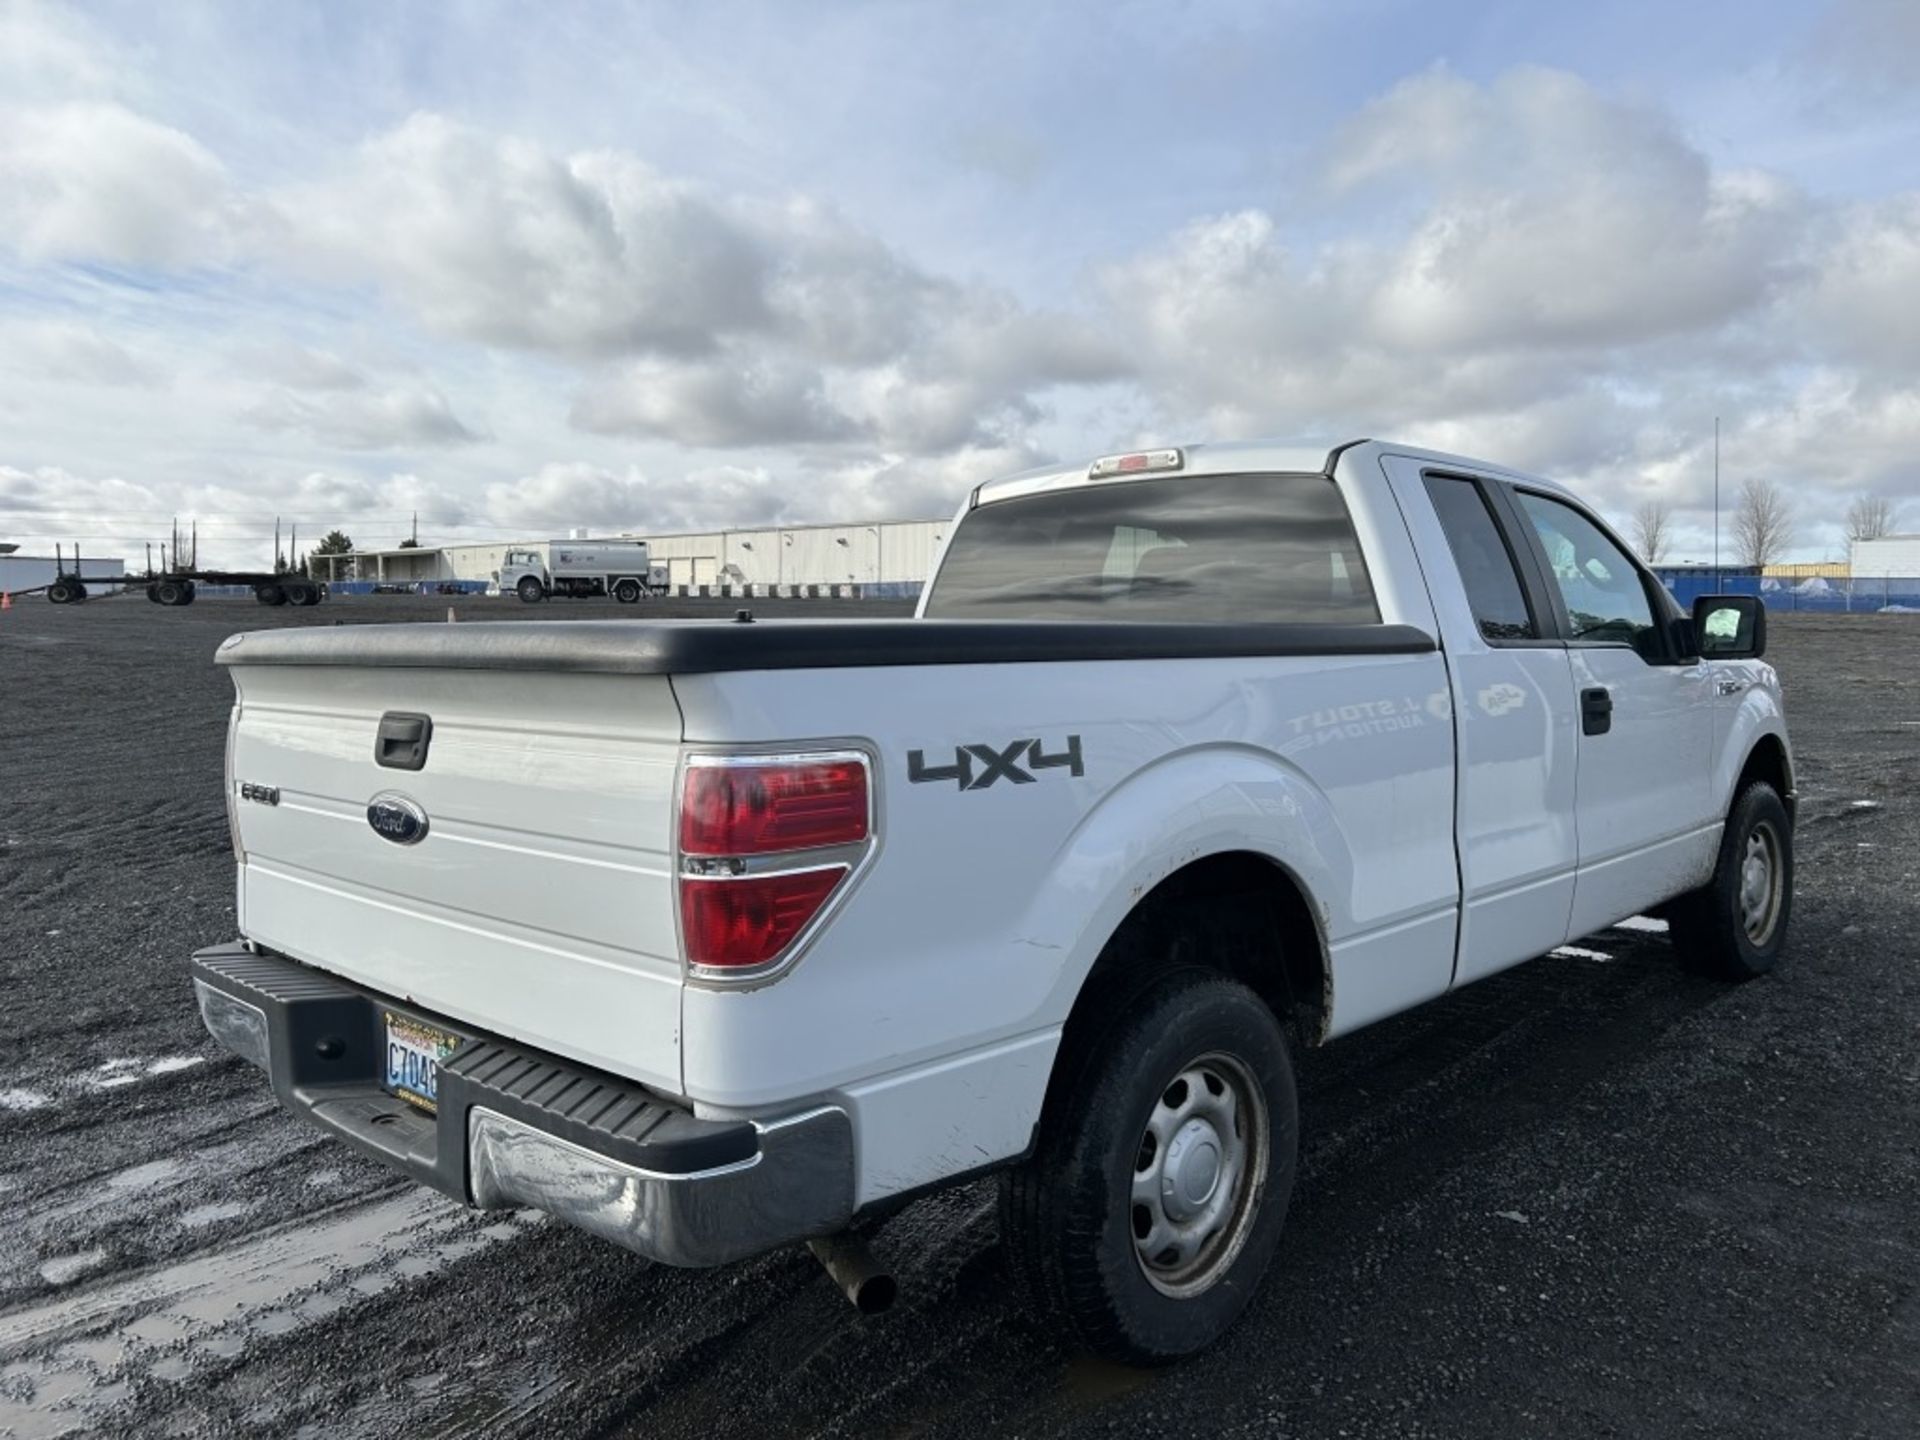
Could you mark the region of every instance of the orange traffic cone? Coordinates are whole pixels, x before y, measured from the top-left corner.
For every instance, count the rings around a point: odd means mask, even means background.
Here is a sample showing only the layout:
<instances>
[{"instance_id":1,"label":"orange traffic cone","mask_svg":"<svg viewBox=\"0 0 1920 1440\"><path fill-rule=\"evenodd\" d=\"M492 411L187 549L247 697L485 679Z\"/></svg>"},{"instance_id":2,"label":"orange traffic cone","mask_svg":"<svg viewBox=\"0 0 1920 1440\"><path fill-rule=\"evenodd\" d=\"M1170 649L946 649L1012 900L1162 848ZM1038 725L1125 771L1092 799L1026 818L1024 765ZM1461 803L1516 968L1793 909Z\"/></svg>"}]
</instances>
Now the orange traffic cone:
<instances>
[{"instance_id":1,"label":"orange traffic cone","mask_svg":"<svg viewBox=\"0 0 1920 1440\"><path fill-rule=\"evenodd\" d=\"M11 595L10 592L0 592L0 612L4 612L13 608Z\"/></svg>"}]
</instances>

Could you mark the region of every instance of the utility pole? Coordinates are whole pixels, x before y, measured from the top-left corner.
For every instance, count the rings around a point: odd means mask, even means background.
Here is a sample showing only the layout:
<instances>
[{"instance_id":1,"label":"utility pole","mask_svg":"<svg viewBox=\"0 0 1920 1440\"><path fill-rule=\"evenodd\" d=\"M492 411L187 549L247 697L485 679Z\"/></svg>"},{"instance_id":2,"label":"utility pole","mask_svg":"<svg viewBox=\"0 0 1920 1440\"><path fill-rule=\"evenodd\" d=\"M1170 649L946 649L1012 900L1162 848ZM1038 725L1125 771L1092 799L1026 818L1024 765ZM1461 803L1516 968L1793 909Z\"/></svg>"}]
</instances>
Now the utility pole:
<instances>
[{"instance_id":1,"label":"utility pole","mask_svg":"<svg viewBox=\"0 0 1920 1440\"><path fill-rule=\"evenodd\" d=\"M411 534L410 537L415 548L418 544L417 509L412 512Z\"/></svg>"},{"instance_id":2,"label":"utility pole","mask_svg":"<svg viewBox=\"0 0 1920 1440\"><path fill-rule=\"evenodd\" d=\"M1717 415L1714 420L1713 467L1714 503L1714 528L1713 557L1716 587L1720 582L1719 519L1720 509L1720 421Z\"/></svg>"}]
</instances>

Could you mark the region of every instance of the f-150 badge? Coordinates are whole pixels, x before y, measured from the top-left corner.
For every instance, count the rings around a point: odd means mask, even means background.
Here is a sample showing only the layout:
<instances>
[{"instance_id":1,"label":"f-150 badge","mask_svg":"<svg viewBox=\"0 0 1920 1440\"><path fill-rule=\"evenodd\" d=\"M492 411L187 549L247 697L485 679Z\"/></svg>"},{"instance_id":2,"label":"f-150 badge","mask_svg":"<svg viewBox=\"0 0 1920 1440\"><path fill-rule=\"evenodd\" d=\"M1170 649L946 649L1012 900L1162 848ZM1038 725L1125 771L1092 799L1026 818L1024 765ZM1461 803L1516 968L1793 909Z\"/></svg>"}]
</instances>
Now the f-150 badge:
<instances>
[{"instance_id":1,"label":"f-150 badge","mask_svg":"<svg viewBox=\"0 0 1920 1440\"><path fill-rule=\"evenodd\" d=\"M1075 778L1084 774L1080 735L1066 736L1064 749L1050 754L1040 739L1022 738L1003 746L984 743L958 744L954 749L954 763L928 765L925 752L917 749L908 751L908 779L912 783L956 782L959 791L985 790L1003 778L1016 785L1034 783L1038 777L1034 772L1063 767Z\"/></svg>"}]
</instances>

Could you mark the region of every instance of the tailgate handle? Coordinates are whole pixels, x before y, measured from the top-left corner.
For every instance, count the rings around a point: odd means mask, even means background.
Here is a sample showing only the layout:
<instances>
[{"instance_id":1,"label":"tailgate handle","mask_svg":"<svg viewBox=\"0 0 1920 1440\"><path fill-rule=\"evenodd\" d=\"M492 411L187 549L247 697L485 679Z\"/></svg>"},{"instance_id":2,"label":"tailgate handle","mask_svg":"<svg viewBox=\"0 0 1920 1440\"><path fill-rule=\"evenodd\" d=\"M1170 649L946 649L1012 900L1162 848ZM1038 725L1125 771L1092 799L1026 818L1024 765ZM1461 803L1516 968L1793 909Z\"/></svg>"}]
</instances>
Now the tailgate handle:
<instances>
[{"instance_id":1,"label":"tailgate handle","mask_svg":"<svg viewBox=\"0 0 1920 1440\"><path fill-rule=\"evenodd\" d=\"M382 716L378 727L375 750L376 763L384 768L417 771L425 766L432 729L432 721L428 715L388 712Z\"/></svg>"}]
</instances>

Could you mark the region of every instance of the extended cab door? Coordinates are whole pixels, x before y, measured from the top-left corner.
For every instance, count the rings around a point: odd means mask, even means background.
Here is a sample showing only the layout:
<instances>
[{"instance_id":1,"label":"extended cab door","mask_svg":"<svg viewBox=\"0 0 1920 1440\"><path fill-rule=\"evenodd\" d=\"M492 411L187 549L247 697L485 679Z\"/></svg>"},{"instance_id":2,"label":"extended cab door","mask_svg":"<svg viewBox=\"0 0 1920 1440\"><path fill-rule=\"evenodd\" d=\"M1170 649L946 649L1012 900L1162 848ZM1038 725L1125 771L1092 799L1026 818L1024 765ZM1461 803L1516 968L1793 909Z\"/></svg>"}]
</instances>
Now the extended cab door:
<instances>
[{"instance_id":1,"label":"extended cab door","mask_svg":"<svg viewBox=\"0 0 1920 1440\"><path fill-rule=\"evenodd\" d=\"M1518 484L1499 486L1500 496L1544 580L1572 668L1578 733L1577 823L1579 864L1569 934L1585 935L1703 881L1713 855L1718 817L1711 814L1711 764L1715 703L1709 666L1676 650L1669 606L1657 583L1595 517L1564 496Z\"/></svg>"},{"instance_id":2,"label":"extended cab door","mask_svg":"<svg viewBox=\"0 0 1920 1440\"><path fill-rule=\"evenodd\" d=\"M1454 981L1464 983L1538 955L1568 939L1577 865L1575 693L1571 661L1522 542L1501 528L1494 480L1389 456L1385 462L1410 530L1414 535L1444 639L1455 715L1457 777L1455 827L1463 896Z\"/></svg>"}]
</instances>

